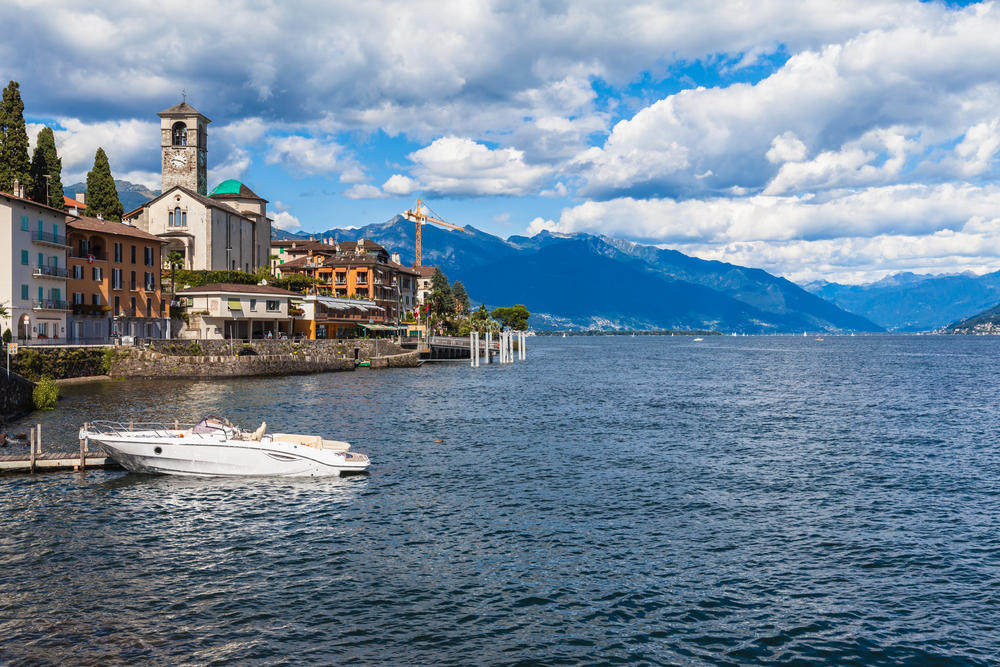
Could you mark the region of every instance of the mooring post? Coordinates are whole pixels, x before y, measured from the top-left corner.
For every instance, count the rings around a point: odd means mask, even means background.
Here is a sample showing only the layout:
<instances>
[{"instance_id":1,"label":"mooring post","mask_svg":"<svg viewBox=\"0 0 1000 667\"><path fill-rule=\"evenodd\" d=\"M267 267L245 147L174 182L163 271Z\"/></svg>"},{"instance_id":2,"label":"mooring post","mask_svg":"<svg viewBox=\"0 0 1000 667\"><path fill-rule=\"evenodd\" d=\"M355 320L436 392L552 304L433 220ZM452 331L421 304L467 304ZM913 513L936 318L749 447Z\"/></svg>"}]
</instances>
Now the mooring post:
<instances>
[{"instance_id":1,"label":"mooring post","mask_svg":"<svg viewBox=\"0 0 1000 667\"><path fill-rule=\"evenodd\" d=\"M86 460L86 439L81 437L79 440L80 453L80 457L79 470L85 470ZM84 431L87 432L87 423L84 423Z\"/></svg>"},{"instance_id":2,"label":"mooring post","mask_svg":"<svg viewBox=\"0 0 1000 667\"><path fill-rule=\"evenodd\" d=\"M35 472L35 461L36 457L35 448L35 430L36 429L32 428L28 430L30 434L29 439L30 452L29 461L29 468L31 473L34 474Z\"/></svg>"},{"instance_id":3,"label":"mooring post","mask_svg":"<svg viewBox=\"0 0 1000 667\"><path fill-rule=\"evenodd\" d=\"M478 331L475 332L476 340L476 367L480 367L480 356L481 352L480 339L480 335Z\"/></svg>"},{"instance_id":4,"label":"mooring post","mask_svg":"<svg viewBox=\"0 0 1000 667\"><path fill-rule=\"evenodd\" d=\"M36 443L38 455L42 453L42 436L41 425L40 423L36 425L37 430Z\"/></svg>"}]
</instances>

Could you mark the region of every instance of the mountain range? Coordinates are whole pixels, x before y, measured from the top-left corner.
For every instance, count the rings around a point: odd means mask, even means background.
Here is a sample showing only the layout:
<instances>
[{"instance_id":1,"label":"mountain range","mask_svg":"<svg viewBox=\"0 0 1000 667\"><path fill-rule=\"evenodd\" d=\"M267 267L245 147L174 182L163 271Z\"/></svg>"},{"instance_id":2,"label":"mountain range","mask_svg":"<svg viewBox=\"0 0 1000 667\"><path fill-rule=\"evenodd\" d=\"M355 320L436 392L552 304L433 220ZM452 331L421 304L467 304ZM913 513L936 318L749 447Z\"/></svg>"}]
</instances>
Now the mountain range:
<instances>
[{"instance_id":1,"label":"mountain range","mask_svg":"<svg viewBox=\"0 0 1000 667\"><path fill-rule=\"evenodd\" d=\"M893 275L873 283L862 285L847 285L819 281L805 285L807 290L849 311L863 316L891 331L922 331L933 330L965 318L971 317L1000 303L1000 271L979 276L970 273L935 275L919 275L906 272Z\"/></svg>"},{"instance_id":2,"label":"mountain range","mask_svg":"<svg viewBox=\"0 0 1000 667\"><path fill-rule=\"evenodd\" d=\"M489 307L524 303L532 313L531 323L535 328L558 329L714 329L727 332L762 333L812 331L879 331L883 329L867 319L848 312L790 282L761 270L694 258L680 253L603 236L584 234L565 235L543 232L533 237L513 236L505 240L467 225L462 232L426 225L422 232L423 265L439 267L451 280L462 280L473 301L486 303ZM405 264L414 256L415 224L398 216L386 222L353 229L333 229L317 234L277 232L275 238L334 238L338 240L371 239L402 255Z\"/></svg>"},{"instance_id":3,"label":"mountain range","mask_svg":"<svg viewBox=\"0 0 1000 667\"><path fill-rule=\"evenodd\" d=\"M132 211L151 199L159 195L160 191L151 189L146 186L116 179L114 181L119 198L126 212ZM77 194L86 192L86 182L81 182L63 187L64 195L75 199Z\"/></svg>"}]
</instances>

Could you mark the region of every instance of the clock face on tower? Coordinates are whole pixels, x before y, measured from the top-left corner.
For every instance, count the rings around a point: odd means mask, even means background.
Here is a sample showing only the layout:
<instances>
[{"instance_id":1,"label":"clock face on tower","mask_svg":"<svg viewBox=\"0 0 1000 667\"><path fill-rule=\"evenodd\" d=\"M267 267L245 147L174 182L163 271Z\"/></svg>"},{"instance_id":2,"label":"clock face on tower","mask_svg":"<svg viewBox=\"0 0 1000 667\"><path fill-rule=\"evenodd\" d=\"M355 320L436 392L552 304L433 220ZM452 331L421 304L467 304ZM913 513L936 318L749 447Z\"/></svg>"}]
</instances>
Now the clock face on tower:
<instances>
[{"instance_id":1,"label":"clock face on tower","mask_svg":"<svg viewBox=\"0 0 1000 667\"><path fill-rule=\"evenodd\" d=\"M177 151L172 154L169 159L169 165L175 169L183 169L187 164L188 158L186 152Z\"/></svg>"}]
</instances>

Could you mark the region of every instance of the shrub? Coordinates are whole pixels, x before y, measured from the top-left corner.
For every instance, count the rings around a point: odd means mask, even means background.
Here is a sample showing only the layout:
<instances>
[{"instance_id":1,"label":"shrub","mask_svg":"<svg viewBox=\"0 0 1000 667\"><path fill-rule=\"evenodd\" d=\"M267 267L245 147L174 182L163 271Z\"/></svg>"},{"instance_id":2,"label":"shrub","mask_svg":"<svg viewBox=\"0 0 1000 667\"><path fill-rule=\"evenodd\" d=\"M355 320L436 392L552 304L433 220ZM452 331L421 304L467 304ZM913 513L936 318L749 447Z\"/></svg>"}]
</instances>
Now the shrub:
<instances>
[{"instance_id":1,"label":"shrub","mask_svg":"<svg viewBox=\"0 0 1000 667\"><path fill-rule=\"evenodd\" d=\"M58 398L58 387L53 379L48 376L44 376L36 385L33 390L33 400L35 408L39 410L50 410L55 408Z\"/></svg>"},{"instance_id":2,"label":"shrub","mask_svg":"<svg viewBox=\"0 0 1000 667\"><path fill-rule=\"evenodd\" d=\"M12 342L12 333L10 327L4 330L2 335L2 339L5 344Z\"/></svg>"}]
</instances>

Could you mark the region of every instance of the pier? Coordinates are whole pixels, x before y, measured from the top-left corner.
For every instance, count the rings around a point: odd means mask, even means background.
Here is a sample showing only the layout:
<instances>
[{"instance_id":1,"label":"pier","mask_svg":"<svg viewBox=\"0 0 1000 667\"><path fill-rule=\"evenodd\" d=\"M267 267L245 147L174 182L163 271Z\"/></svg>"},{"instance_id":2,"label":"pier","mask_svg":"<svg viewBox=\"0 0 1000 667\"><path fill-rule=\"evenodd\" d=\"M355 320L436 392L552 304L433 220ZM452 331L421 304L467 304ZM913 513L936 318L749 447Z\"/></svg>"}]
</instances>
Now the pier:
<instances>
[{"instance_id":1,"label":"pier","mask_svg":"<svg viewBox=\"0 0 1000 667\"><path fill-rule=\"evenodd\" d=\"M31 427L29 439L29 452L0 455L0 474L33 474L37 472L60 471L80 471L90 468L121 468L118 464L102 451L91 451L85 441L81 440L79 451L44 451L41 439L41 424Z\"/></svg>"}]
</instances>

